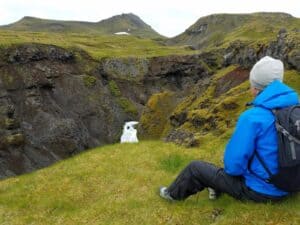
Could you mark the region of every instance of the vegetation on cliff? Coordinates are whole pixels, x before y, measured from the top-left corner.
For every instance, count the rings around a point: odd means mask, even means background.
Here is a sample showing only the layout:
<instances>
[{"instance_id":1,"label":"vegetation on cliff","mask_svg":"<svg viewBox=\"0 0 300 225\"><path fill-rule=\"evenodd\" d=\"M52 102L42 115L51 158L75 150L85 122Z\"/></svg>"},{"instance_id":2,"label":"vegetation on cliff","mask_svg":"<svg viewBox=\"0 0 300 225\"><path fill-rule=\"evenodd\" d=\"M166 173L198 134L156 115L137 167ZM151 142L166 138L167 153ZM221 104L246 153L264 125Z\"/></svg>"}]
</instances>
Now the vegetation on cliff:
<instances>
[{"instance_id":1,"label":"vegetation on cliff","mask_svg":"<svg viewBox=\"0 0 300 225\"><path fill-rule=\"evenodd\" d=\"M168 140L188 146L201 145L202 139L208 137L212 139L219 137L223 137L225 139L229 137L240 113L246 110L246 103L251 101L252 97L249 92L248 70L242 68L237 65L233 65L218 71L213 75L205 91L199 91L195 85L193 93L186 97L177 104L171 108L168 114L162 112L169 108L162 104L157 104L153 107L153 103L156 98L150 98L140 120L143 133L149 135L145 137L161 137L160 135L164 130L164 137ZM300 72L293 70L286 70L284 81L299 93L300 91Z\"/></svg>"}]
</instances>

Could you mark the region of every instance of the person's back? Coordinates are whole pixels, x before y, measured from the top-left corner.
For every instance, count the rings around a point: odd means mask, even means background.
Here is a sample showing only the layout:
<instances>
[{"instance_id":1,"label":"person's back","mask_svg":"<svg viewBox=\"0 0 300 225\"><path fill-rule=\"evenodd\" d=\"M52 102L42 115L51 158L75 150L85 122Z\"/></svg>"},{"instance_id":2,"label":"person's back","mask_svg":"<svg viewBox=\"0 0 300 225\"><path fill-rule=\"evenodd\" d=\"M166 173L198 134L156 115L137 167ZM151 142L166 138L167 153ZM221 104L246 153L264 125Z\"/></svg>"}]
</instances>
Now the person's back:
<instances>
[{"instance_id":1,"label":"person's back","mask_svg":"<svg viewBox=\"0 0 300 225\"><path fill-rule=\"evenodd\" d=\"M242 175L245 179L246 185L257 192L269 195L279 196L286 195L287 193L275 187L274 185L267 183L262 179L268 179L268 173L261 164L258 158L254 154L254 150L262 158L273 174L276 174L278 170L278 153L277 132L275 126L275 117L272 111L274 109L284 108L298 103L298 96L291 88L276 79L269 85L257 96L253 102L253 107L244 112L240 117L235 131L226 148L224 160L225 172L233 176Z\"/></svg>"}]
</instances>

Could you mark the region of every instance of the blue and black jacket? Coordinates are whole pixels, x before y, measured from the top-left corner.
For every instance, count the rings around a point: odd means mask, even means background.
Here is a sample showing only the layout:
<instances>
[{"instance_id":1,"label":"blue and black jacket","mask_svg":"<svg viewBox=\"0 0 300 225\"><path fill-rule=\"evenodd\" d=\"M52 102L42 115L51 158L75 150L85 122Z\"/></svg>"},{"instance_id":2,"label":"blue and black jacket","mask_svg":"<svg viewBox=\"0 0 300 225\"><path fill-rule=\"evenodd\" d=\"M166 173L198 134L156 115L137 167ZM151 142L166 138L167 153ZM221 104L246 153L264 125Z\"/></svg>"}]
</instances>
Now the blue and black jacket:
<instances>
[{"instance_id":1,"label":"blue and black jacket","mask_svg":"<svg viewBox=\"0 0 300 225\"><path fill-rule=\"evenodd\" d=\"M256 151L273 174L276 174L278 170L278 158L277 154L278 150L277 137L277 132L275 126L275 118L271 110L278 108L282 108L294 105L299 103L297 92L281 82L276 80L266 87L253 101L253 107L241 114L237 123L236 128L230 140L227 145L224 156L224 167L227 174L234 176L244 176L246 186L255 191L264 194L272 196L283 196L288 194L288 193L277 188L273 185L264 181L264 180L269 178L267 172L254 154L255 150ZM252 156L254 156L250 165L248 163ZM251 166L251 173L249 170L249 166Z\"/></svg>"}]
</instances>

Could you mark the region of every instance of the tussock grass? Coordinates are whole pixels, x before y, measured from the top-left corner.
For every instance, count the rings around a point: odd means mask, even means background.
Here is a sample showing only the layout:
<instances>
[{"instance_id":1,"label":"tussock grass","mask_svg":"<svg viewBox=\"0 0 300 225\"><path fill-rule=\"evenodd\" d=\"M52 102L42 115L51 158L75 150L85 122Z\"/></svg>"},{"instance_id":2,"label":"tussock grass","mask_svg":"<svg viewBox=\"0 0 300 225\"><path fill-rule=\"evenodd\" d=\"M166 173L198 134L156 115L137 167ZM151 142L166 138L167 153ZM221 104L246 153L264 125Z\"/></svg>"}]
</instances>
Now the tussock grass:
<instances>
[{"instance_id":1,"label":"tussock grass","mask_svg":"<svg viewBox=\"0 0 300 225\"><path fill-rule=\"evenodd\" d=\"M202 192L182 202L170 203L159 198L157 193L159 185L167 185L174 179L179 171L192 159L201 159L221 164L224 145L226 137L212 139L211 134L202 140L201 148L188 149L169 143L165 143L158 141L146 141L135 144L116 144L94 149L30 174L4 180L0 182L0 224L6 225L37 224L120 224L236 224L300 224L300 196L295 196L279 204L258 204L250 202L245 203L237 201L226 195L215 201L209 201L207 191Z\"/></svg>"}]
</instances>

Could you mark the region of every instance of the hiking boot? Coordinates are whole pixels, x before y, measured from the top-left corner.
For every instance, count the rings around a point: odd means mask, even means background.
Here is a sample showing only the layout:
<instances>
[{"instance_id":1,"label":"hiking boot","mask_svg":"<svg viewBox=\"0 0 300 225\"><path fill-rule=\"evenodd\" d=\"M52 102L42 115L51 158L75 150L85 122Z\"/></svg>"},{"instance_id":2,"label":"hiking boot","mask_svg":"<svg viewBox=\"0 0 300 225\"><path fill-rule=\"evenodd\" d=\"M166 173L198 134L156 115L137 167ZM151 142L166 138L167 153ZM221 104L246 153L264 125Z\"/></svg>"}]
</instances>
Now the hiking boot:
<instances>
[{"instance_id":1,"label":"hiking boot","mask_svg":"<svg viewBox=\"0 0 300 225\"><path fill-rule=\"evenodd\" d=\"M207 188L209 193L209 198L210 200L214 200L218 198L219 194L217 191L211 188Z\"/></svg>"},{"instance_id":2,"label":"hiking boot","mask_svg":"<svg viewBox=\"0 0 300 225\"><path fill-rule=\"evenodd\" d=\"M173 201L175 200L170 194L168 190L167 191L167 187L160 187L159 192L160 197L161 197L168 200Z\"/></svg>"}]
</instances>

